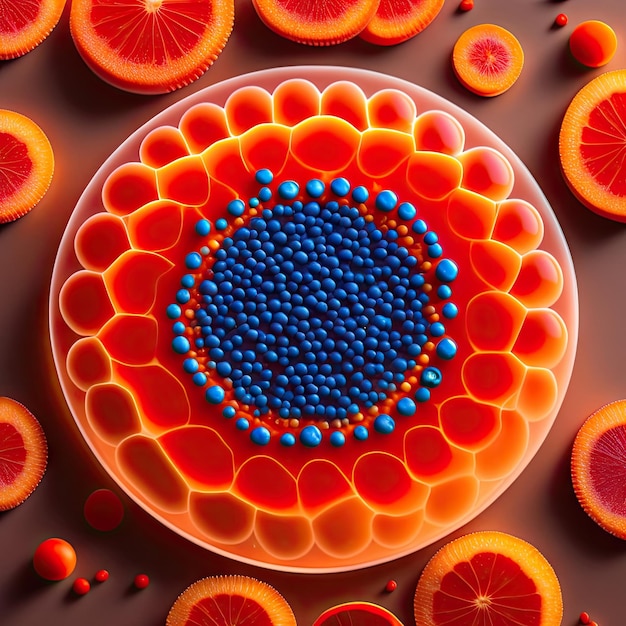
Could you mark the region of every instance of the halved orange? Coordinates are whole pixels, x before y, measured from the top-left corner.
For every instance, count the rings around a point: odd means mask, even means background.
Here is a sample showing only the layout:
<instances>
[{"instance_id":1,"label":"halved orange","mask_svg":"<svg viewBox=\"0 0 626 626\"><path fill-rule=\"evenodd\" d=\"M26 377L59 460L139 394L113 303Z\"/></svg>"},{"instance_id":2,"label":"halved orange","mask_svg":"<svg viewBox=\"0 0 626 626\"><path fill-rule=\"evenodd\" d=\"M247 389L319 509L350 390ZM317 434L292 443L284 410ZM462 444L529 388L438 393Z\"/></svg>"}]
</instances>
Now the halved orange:
<instances>
[{"instance_id":1,"label":"halved orange","mask_svg":"<svg viewBox=\"0 0 626 626\"><path fill-rule=\"evenodd\" d=\"M54 154L50 143L45 133L33 120L19 113L8 110L0 110L0 224L13 221L30 211L46 193L51 183L54 170Z\"/></svg>"},{"instance_id":2,"label":"halved orange","mask_svg":"<svg viewBox=\"0 0 626 626\"><path fill-rule=\"evenodd\" d=\"M417 626L489 626L497 624L503 626L554 626L561 623L563 607L560 585L553 569L546 559L535 547L523 540L508 534L496 531L479 531L463 536L444 545L428 562L419 579L414 599L414 612Z\"/></svg>"},{"instance_id":3,"label":"halved orange","mask_svg":"<svg viewBox=\"0 0 626 626\"><path fill-rule=\"evenodd\" d=\"M379 45L396 45L413 37L430 25L440 12L444 4L444 0L381 0L377 12L360 34L361 38L371 43Z\"/></svg>"},{"instance_id":4,"label":"halved orange","mask_svg":"<svg viewBox=\"0 0 626 626\"><path fill-rule=\"evenodd\" d=\"M571 460L571 468L574 491L581 505L586 512L601 528L622 539L626 539L626 400L619 400L603 406L587 418L578 432L573 445Z\"/></svg>"},{"instance_id":5,"label":"halved orange","mask_svg":"<svg viewBox=\"0 0 626 626\"><path fill-rule=\"evenodd\" d=\"M47 464L47 442L41 425L31 412L19 402L6 397L0 397L0 511L8 510L16 507L28 498L42 480Z\"/></svg>"},{"instance_id":6,"label":"halved orange","mask_svg":"<svg viewBox=\"0 0 626 626\"><path fill-rule=\"evenodd\" d=\"M0 61L19 57L30 51L40 44L50 33L60 20L65 4L65 0L1 0L0 5Z\"/></svg>"},{"instance_id":7,"label":"halved orange","mask_svg":"<svg viewBox=\"0 0 626 626\"><path fill-rule=\"evenodd\" d=\"M333 606L326 610L314 621L313 626L403 626L402 622L392 613L385 608L375 603L359 601L352 601Z\"/></svg>"},{"instance_id":8,"label":"halved orange","mask_svg":"<svg viewBox=\"0 0 626 626\"><path fill-rule=\"evenodd\" d=\"M582 87L571 101L562 120L559 139L559 153L562 172L567 185L579 201L589 209L607 218L626 223L626 68L602 73Z\"/></svg>"},{"instance_id":9,"label":"halved orange","mask_svg":"<svg viewBox=\"0 0 626 626\"><path fill-rule=\"evenodd\" d=\"M101 0L72 0L70 15L70 31L78 52L91 70L105 81L123 90L144 94L166 93L185 86L197 79L210 67L222 50L231 34L234 22L234 0Z\"/></svg>"},{"instance_id":10,"label":"halved orange","mask_svg":"<svg viewBox=\"0 0 626 626\"><path fill-rule=\"evenodd\" d=\"M375 15L381 0L252 0L258 15L268 28L281 36L298 43L316 46L323 46L342 43L358 35Z\"/></svg>"},{"instance_id":11,"label":"halved orange","mask_svg":"<svg viewBox=\"0 0 626 626\"><path fill-rule=\"evenodd\" d=\"M269 584L250 577L239 575L227 575L203 578L192 584L179 596L170 609L166 621L166 626L296 626L296 620L291 608L284 598Z\"/></svg>"}]
</instances>

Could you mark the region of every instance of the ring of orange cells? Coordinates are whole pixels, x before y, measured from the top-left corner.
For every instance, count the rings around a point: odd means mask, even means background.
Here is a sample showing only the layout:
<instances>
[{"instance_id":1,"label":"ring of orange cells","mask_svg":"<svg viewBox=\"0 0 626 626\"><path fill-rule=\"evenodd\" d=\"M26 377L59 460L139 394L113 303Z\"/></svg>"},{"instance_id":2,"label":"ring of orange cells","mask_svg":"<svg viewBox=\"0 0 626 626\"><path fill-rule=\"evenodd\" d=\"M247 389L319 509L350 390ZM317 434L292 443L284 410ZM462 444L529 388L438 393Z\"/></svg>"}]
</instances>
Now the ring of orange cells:
<instances>
[{"instance_id":1,"label":"ring of orange cells","mask_svg":"<svg viewBox=\"0 0 626 626\"><path fill-rule=\"evenodd\" d=\"M541 247L545 227L540 213L530 202L512 197L514 169L502 152L487 146L467 146L462 123L444 110L417 111L414 100L400 89L381 89L368 97L354 82L340 80L322 89L303 79L288 79L271 91L250 84L233 91L223 106L203 101L187 108L176 125L157 126L142 138L138 158L113 169L102 187L102 208L78 227L73 246L81 267L65 280L58 295L61 317L74 336L63 363L85 416L80 425L118 481L160 519L194 541L236 558L284 569L340 569L386 560L434 540L470 518L487 494L495 493L526 457L535 425L553 417L567 374L554 374L569 347L567 325L555 308L565 283L558 259ZM348 230L360 233L352 250L360 250L372 277L338 261L359 256L336 251ZM334 211L345 230L300 250L302 240L320 238ZM303 291L297 284L307 272L322 285ZM311 228L294 245L295 221L307 222ZM376 261L394 250L400 256L386 270ZM280 299L271 277L281 276L284 299ZM369 330L388 315L388 330ZM372 287L360 301L354 286ZM375 252L374 240L385 241L385 252ZM244 249L248 258L226 263ZM231 293L246 279L238 301ZM383 273L392 277L379 289ZM303 265L294 269L293 254Z\"/></svg>"}]
</instances>

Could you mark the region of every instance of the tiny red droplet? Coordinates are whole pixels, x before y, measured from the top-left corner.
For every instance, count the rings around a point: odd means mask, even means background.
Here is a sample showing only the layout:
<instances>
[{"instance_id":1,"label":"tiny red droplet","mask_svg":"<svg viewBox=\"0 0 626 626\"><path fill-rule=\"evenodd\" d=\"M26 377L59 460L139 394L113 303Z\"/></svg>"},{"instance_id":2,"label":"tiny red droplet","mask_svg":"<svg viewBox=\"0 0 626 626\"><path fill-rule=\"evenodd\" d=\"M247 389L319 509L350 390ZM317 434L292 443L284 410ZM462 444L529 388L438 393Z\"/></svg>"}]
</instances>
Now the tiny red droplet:
<instances>
[{"instance_id":1,"label":"tiny red droplet","mask_svg":"<svg viewBox=\"0 0 626 626\"><path fill-rule=\"evenodd\" d=\"M74 593L81 596L87 594L90 590L91 586L88 580L84 578L77 578L73 583L73 589Z\"/></svg>"},{"instance_id":2,"label":"tiny red droplet","mask_svg":"<svg viewBox=\"0 0 626 626\"><path fill-rule=\"evenodd\" d=\"M568 21L568 18L566 14L562 13L561 13L557 15L555 19L555 24L558 26L562 26L560 27L567 25Z\"/></svg>"},{"instance_id":3,"label":"tiny red droplet","mask_svg":"<svg viewBox=\"0 0 626 626\"><path fill-rule=\"evenodd\" d=\"M582 612L579 617L579 620L581 624L588 625L590 624L590 617L588 613L586 612Z\"/></svg>"},{"instance_id":4,"label":"tiny red droplet","mask_svg":"<svg viewBox=\"0 0 626 626\"><path fill-rule=\"evenodd\" d=\"M459 9L462 11L469 11L473 9L474 7L474 0L461 0L460 4L459 5Z\"/></svg>"},{"instance_id":5,"label":"tiny red droplet","mask_svg":"<svg viewBox=\"0 0 626 626\"><path fill-rule=\"evenodd\" d=\"M144 589L148 586L150 581L148 576L144 574L138 574L134 579L134 586L138 589Z\"/></svg>"},{"instance_id":6,"label":"tiny red droplet","mask_svg":"<svg viewBox=\"0 0 626 626\"><path fill-rule=\"evenodd\" d=\"M94 577L97 582L102 582L106 581L109 577L109 573L106 569L102 569L97 571Z\"/></svg>"},{"instance_id":7,"label":"tiny red droplet","mask_svg":"<svg viewBox=\"0 0 626 626\"><path fill-rule=\"evenodd\" d=\"M385 587L385 588L387 592L392 592L396 590L397 588L397 582L393 579L388 581Z\"/></svg>"}]
</instances>

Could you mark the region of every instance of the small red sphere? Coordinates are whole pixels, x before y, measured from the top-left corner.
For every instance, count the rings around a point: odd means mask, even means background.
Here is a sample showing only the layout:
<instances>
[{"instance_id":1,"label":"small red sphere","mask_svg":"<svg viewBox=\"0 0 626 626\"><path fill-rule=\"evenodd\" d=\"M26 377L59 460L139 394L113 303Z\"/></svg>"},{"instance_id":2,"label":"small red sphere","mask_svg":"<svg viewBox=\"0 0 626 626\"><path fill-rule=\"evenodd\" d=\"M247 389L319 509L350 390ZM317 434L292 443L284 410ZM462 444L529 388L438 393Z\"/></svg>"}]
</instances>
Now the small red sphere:
<instances>
[{"instance_id":1,"label":"small red sphere","mask_svg":"<svg viewBox=\"0 0 626 626\"><path fill-rule=\"evenodd\" d=\"M555 24L560 27L567 25L568 21L568 18L566 14L562 13L561 13L556 16L555 20Z\"/></svg>"},{"instance_id":2,"label":"small red sphere","mask_svg":"<svg viewBox=\"0 0 626 626\"><path fill-rule=\"evenodd\" d=\"M102 582L106 581L109 577L109 573L106 569L102 569L97 571L94 577L97 582Z\"/></svg>"},{"instance_id":3,"label":"small red sphere","mask_svg":"<svg viewBox=\"0 0 626 626\"><path fill-rule=\"evenodd\" d=\"M91 586L88 580L82 577L76 579L73 583L73 590L75 594L80 595L86 595L90 590Z\"/></svg>"},{"instance_id":4,"label":"small red sphere","mask_svg":"<svg viewBox=\"0 0 626 626\"><path fill-rule=\"evenodd\" d=\"M144 589L148 586L150 581L148 576L144 574L138 574L134 579L134 586L138 589Z\"/></svg>"},{"instance_id":5,"label":"small red sphere","mask_svg":"<svg viewBox=\"0 0 626 626\"><path fill-rule=\"evenodd\" d=\"M59 581L69 577L74 570L77 560L76 553L71 544L64 540L59 538L50 538L40 543L33 556L33 566L38 575L47 580L54 581Z\"/></svg>"},{"instance_id":6,"label":"small red sphere","mask_svg":"<svg viewBox=\"0 0 626 626\"><path fill-rule=\"evenodd\" d=\"M588 625L590 624L590 617L588 613L586 612L582 612L579 617L579 620L581 624Z\"/></svg>"},{"instance_id":7,"label":"small red sphere","mask_svg":"<svg viewBox=\"0 0 626 626\"><path fill-rule=\"evenodd\" d=\"M388 581L385 587L385 588L387 592L392 592L396 590L397 588L397 582L393 579Z\"/></svg>"},{"instance_id":8,"label":"small red sphere","mask_svg":"<svg viewBox=\"0 0 626 626\"><path fill-rule=\"evenodd\" d=\"M460 4L459 5L459 10L464 11L469 11L473 9L474 7L474 0L461 0Z\"/></svg>"}]
</instances>

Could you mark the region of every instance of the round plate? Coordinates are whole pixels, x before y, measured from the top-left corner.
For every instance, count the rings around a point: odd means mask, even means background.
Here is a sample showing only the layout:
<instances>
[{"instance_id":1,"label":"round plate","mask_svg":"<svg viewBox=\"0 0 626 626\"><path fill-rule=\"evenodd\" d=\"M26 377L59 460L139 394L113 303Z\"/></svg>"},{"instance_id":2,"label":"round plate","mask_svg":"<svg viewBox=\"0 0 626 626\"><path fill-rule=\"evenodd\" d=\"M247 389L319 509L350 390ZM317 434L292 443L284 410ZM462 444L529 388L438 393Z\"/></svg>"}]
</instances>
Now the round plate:
<instances>
[{"instance_id":1,"label":"round plate","mask_svg":"<svg viewBox=\"0 0 626 626\"><path fill-rule=\"evenodd\" d=\"M164 525L203 547L244 562L287 571L326 572L368 567L413 552L447 535L480 513L510 485L537 452L558 413L572 372L578 331L578 303L573 265L561 229L539 186L513 152L479 121L449 102L418 86L382 74L345 68L291 67L244 75L201 90L163 111L125 140L94 176L75 208L61 242L52 277L50 315L52 350L62 389L78 427L95 456L124 491ZM386 242L359 279L350 264L340 269L338 290L322 294L342 305L352 302L348 292L392 250L401 249L393 264L377 270L376 285L396 295L368 321L344 305L332 316L323 308L308 310L322 321L285 327L285 333L323 328L338 346L337 326L350 335L341 360L293 341L288 345L272 335L278 351L264 362L257 334L246 336L248 371L260 378L247 382L241 356L214 327L202 335L202 321L233 299L211 300L212 288L230 294L234 285L217 279L216 258L254 224L285 224L308 203L327 216L344 204L352 226L371 229L357 254L367 258L376 238ZM238 313L250 299L269 302L273 290L244 292ZM380 347L354 359L360 345L354 331ZM296 368L301 348L301 375L316 385L304 396ZM385 337L369 328L383 316L392 328ZM341 369L358 389L352 397L336 375ZM258 324L262 316L238 317L232 310L223 316ZM316 253L326 254L342 237L324 241ZM269 253L262 268L279 261ZM319 265L306 265L303 272L321 271Z\"/></svg>"}]
</instances>

